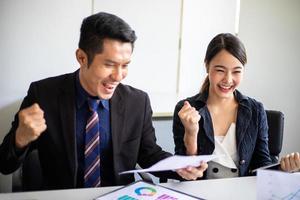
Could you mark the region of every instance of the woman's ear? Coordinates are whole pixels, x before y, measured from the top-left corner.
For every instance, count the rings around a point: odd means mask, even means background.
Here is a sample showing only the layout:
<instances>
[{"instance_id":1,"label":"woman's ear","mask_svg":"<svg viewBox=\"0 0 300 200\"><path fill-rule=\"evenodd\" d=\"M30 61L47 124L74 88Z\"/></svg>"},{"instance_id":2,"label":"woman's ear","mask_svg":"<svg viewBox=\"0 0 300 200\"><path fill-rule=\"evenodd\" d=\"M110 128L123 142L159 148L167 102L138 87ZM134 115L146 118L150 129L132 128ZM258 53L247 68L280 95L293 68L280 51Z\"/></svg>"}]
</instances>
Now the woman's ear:
<instances>
[{"instance_id":1,"label":"woman's ear","mask_svg":"<svg viewBox=\"0 0 300 200\"><path fill-rule=\"evenodd\" d=\"M78 48L76 51L76 58L78 62L80 65L80 67L87 67L88 65L88 59L87 55L82 49Z\"/></svg>"}]
</instances>

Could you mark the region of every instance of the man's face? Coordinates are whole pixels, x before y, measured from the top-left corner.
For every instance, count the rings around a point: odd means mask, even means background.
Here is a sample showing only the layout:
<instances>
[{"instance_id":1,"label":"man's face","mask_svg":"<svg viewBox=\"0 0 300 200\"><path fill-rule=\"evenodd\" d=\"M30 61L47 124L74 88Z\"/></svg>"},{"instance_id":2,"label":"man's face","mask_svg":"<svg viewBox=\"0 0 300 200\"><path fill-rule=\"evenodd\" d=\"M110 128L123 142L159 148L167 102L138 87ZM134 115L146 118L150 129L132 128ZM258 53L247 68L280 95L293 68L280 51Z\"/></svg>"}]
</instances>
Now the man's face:
<instances>
[{"instance_id":1,"label":"man's face","mask_svg":"<svg viewBox=\"0 0 300 200\"><path fill-rule=\"evenodd\" d=\"M104 39L103 44L103 50L101 54L96 54L90 66L88 66L87 55L79 48L76 53L77 59L81 65L80 70L80 82L83 87L89 94L93 96L97 96L101 99L110 99L113 95L116 88L121 81L127 76L128 70L128 65L130 61L132 53L132 47L131 43L125 43L118 40L108 39Z\"/></svg>"}]
</instances>

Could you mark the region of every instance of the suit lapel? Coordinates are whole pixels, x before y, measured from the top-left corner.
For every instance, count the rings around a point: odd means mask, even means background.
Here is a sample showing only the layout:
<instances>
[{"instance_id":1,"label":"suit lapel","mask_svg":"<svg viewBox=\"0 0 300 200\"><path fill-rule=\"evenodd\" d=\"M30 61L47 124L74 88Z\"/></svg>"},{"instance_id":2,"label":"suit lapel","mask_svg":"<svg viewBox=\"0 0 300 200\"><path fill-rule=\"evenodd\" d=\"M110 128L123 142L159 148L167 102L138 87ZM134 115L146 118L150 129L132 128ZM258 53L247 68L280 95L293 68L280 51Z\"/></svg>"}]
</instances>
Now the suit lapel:
<instances>
[{"instance_id":1,"label":"suit lapel","mask_svg":"<svg viewBox=\"0 0 300 200\"><path fill-rule=\"evenodd\" d=\"M200 113L202 120L203 118L203 124L207 124L204 126L203 125L204 132L205 134L212 144L214 144L214 133L213 129L212 120L209 112L207 106L205 106L199 110L199 115Z\"/></svg>"},{"instance_id":2,"label":"suit lapel","mask_svg":"<svg viewBox=\"0 0 300 200\"><path fill-rule=\"evenodd\" d=\"M251 110L246 106L245 107L242 103L241 105L240 103L237 115L236 129L237 145L238 153L242 142L247 130L251 120L252 114Z\"/></svg>"},{"instance_id":3,"label":"suit lapel","mask_svg":"<svg viewBox=\"0 0 300 200\"><path fill-rule=\"evenodd\" d=\"M75 118L76 120L75 111L75 73L74 73L66 78L66 83L62 88L62 92L59 98L60 113L64 143L66 149L67 155L72 177L73 179L74 187L76 186L77 172L77 158L76 141L75 136L76 138L75 127Z\"/></svg>"},{"instance_id":4,"label":"suit lapel","mask_svg":"<svg viewBox=\"0 0 300 200\"><path fill-rule=\"evenodd\" d=\"M112 136L113 154L115 176L117 180L119 179L118 170L119 169L120 169L117 155L119 154L120 150L120 144L122 140L123 125L124 125L125 102L124 93L123 95L121 91L122 89L122 85L120 84L116 90L110 102L111 118L111 132Z\"/></svg>"}]
</instances>

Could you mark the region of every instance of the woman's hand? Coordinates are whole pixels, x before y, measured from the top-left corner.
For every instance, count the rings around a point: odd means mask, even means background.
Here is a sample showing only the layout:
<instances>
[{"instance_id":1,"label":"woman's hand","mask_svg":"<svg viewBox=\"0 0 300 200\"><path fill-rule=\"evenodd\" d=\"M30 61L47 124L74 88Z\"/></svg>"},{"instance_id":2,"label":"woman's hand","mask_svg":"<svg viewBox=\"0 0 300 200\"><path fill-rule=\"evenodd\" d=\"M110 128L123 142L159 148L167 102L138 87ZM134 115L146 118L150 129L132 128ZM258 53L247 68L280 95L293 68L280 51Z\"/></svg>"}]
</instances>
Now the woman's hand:
<instances>
[{"instance_id":1,"label":"woman's hand","mask_svg":"<svg viewBox=\"0 0 300 200\"><path fill-rule=\"evenodd\" d=\"M190 180L196 180L198 178L202 177L205 170L207 169L208 165L206 162L201 162L199 166L197 167L189 167L182 169L176 170L176 171L183 179Z\"/></svg>"},{"instance_id":2,"label":"woman's hand","mask_svg":"<svg viewBox=\"0 0 300 200\"><path fill-rule=\"evenodd\" d=\"M292 172L300 171L300 156L298 152L293 153L289 154L282 158L281 157L280 166L283 171Z\"/></svg>"},{"instance_id":3,"label":"woman's hand","mask_svg":"<svg viewBox=\"0 0 300 200\"><path fill-rule=\"evenodd\" d=\"M189 155L196 155L197 153L197 137L199 129L199 127L198 123L201 117L199 113L195 108L190 105L188 101L184 101L184 105L178 113L178 115L185 129L184 139L184 143L186 148L186 154Z\"/></svg>"},{"instance_id":4,"label":"woman's hand","mask_svg":"<svg viewBox=\"0 0 300 200\"><path fill-rule=\"evenodd\" d=\"M178 113L178 115L185 129L185 132L191 135L192 136L197 135L199 128L198 123L201 117L200 117L199 113L195 108L190 105L188 101L186 101L185 100L184 105Z\"/></svg>"}]
</instances>

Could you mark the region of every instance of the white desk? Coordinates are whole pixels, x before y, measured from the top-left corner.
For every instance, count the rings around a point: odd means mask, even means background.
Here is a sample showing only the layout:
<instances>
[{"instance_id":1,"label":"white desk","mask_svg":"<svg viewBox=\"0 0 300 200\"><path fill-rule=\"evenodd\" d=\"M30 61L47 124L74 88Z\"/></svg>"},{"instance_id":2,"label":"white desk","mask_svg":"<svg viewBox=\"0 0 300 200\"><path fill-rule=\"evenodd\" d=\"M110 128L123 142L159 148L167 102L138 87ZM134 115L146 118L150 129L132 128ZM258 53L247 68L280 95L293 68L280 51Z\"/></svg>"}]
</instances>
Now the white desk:
<instances>
[{"instance_id":1,"label":"white desk","mask_svg":"<svg viewBox=\"0 0 300 200\"><path fill-rule=\"evenodd\" d=\"M180 191L209 200L234 200L238 199L249 200L256 200L256 176L251 177L233 178L205 180L197 181L192 181L176 183L171 183L161 184L167 187Z\"/></svg>"},{"instance_id":2,"label":"white desk","mask_svg":"<svg viewBox=\"0 0 300 200\"><path fill-rule=\"evenodd\" d=\"M186 182L174 183L165 183L161 185L190 194L203 198L211 200L216 199L228 199L232 200L236 199L251 200L256 199L256 177L245 177L241 178L219 179L212 180L190 181ZM4 194L0 194L0 199L3 200L33 200L31 199L42 200L66 199L75 200L89 200L111 191L119 187L105 187L103 188L80 189L58 190L53 191L31 192L9 193Z\"/></svg>"}]
</instances>

